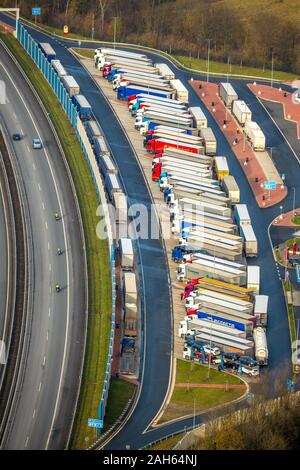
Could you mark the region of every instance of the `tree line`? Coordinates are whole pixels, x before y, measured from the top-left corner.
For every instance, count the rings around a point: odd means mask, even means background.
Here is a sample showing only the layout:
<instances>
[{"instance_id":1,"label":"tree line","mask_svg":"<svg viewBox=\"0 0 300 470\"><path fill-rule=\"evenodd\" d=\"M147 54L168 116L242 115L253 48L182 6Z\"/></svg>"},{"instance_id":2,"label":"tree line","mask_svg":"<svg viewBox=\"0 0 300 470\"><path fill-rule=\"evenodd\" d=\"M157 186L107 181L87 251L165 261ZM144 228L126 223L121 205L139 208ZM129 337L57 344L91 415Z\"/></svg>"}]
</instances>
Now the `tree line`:
<instances>
[{"instance_id":1,"label":"tree line","mask_svg":"<svg viewBox=\"0 0 300 470\"><path fill-rule=\"evenodd\" d=\"M67 23L71 32L78 33L101 40L112 40L116 30L116 40L146 45L170 52L201 58L206 58L209 43L211 59L237 64L270 68L272 57L276 69L300 73L300 27L295 15L295 21L273 13L271 3L269 11L246 18L241 16L238 11L225 2L214 0L137 0L72 0L40 0L39 5L42 9L41 22L61 29ZM32 2L28 0L18 0L22 15L31 17ZM2 6L11 6L11 0L1 0Z\"/></svg>"}]
</instances>

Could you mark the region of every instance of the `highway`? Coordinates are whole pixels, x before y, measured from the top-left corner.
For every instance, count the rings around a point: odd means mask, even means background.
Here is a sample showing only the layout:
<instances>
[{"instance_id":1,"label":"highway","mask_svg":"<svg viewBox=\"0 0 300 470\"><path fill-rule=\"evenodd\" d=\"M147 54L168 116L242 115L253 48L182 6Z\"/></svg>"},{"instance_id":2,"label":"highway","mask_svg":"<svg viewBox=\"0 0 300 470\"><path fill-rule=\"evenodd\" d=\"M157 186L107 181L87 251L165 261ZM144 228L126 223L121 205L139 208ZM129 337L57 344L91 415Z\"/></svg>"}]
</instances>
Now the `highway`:
<instances>
[{"instance_id":1,"label":"highway","mask_svg":"<svg viewBox=\"0 0 300 470\"><path fill-rule=\"evenodd\" d=\"M141 253L141 269L143 274L145 289L144 317L146 324L145 336L146 345L142 391L137 407L126 425L107 447L111 449L124 449L127 444L134 448L140 447L153 440L153 436L164 436L172 430L181 429L186 425L191 424L191 420L185 420L142 434L155 415L163 400L169 378L171 322L170 315L170 305L168 297L168 280L161 241L144 241L140 243ZM268 341L270 354L269 373L269 382L271 387L278 367L285 366L290 356L290 344L285 305L281 287L268 236L268 227L270 222L280 211L278 205L268 209L259 209L243 172L223 134L211 116L205 109L195 92L188 84L191 73L175 68L173 64L169 64L176 74L189 88L191 106L201 106L207 115L209 126L213 129L218 141L218 154L228 156L230 171L239 182L243 203L247 203L259 244L259 256L257 260L249 261L249 264L258 264L261 268L261 292L270 296L269 310ZM83 92L93 107L95 115L101 124L119 167L130 202L150 202L150 196L132 151L121 128L102 95L87 73L71 55L63 44L74 47L78 44L55 39L37 32L30 30L37 40L46 40L52 44L64 66L76 78ZM279 131L266 112L251 92L246 87L246 80L230 80L237 91L240 99L244 99L249 105L253 113L253 119L257 121L267 136L267 146L275 147L273 155L279 171L285 173L288 187L298 187L296 167L298 163L292 151ZM283 203L286 211L293 209L291 191ZM157 311L160 311L160 331L157 339ZM146 53L157 62L162 62L161 57ZM300 204L300 192L296 191L296 206ZM193 73L195 79L204 79L199 75ZM95 44L85 44L85 46L95 48ZM217 82L221 79L211 78L211 81ZM153 296L153 292L159 292L160 296Z\"/></svg>"},{"instance_id":2,"label":"highway","mask_svg":"<svg viewBox=\"0 0 300 470\"><path fill-rule=\"evenodd\" d=\"M0 179L0 267L1 265L0 274L0 340L2 340L6 321L7 303L8 277L8 241L7 225L6 223L7 219L6 212L4 204L4 197L3 191L6 189L2 187L1 178Z\"/></svg>"},{"instance_id":3,"label":"highway","mask_svg":"<svg viewBox=\"0 0 300 470\"><path fill-rule=\"evenodd\" d=\"M30 254L32 266L32 317L28 327L30 340L24 378L11 418L12 422L3 446L7 449L64 449L67 444L76 401L84 340L86 305L85 276L85 262L80 227L80 222L72 190L60 152L51 129L36 99L15 65L1 46L0 77L6 84L7 100L0 110L6 126L11 133L19 132L24 136L21 141L13 143L19 169L23 182L31 218L27 222L31 225L33 250ZM43 141L43 150L32 150L32 139L38 137ZM57 282L62 285L62 292L56 293L54 287ZM61 221L55 221L54 214L57 210L62 216ZM58 246L64 250L61 256L56 255Z\"/></svg>"}]
</instances>

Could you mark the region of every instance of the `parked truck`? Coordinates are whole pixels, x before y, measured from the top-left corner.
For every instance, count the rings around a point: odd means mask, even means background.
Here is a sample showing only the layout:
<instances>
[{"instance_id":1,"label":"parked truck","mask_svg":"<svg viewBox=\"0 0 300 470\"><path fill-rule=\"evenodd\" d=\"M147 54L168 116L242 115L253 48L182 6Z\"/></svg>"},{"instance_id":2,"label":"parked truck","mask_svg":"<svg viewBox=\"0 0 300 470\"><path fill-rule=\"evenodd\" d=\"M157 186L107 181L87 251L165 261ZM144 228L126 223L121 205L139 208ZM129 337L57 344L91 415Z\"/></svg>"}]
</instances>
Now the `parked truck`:
<instances>
[{"instance_id":1,"label":"parked truck","mask_svg":"<svg viewBox=\"0 0 300 470\"><path fill-rule=\"evenodd\" d=\"M256 293L254 294L259 294L260 288L260 267L258 266L248 266L247 269L247 288L252 290Z\"/></svg>"},{"instance_id":2,"label":"parked truck","mask_svg":"<svg viewBox=\"0 0 300 470\"><path fill-rule=\"evenodd\" d=\"M178 267L178 271L177 279L180 281L197 277L204 276L211 276L212 278L220 280L225 282L229 282L236 285L246 285L246 274L244 270L238 269L224 264L222 258L222 263L214 261L214 257L211 256L212 260L202 259L197 259L190 263L180 263Z\"/></svg>"},{"instance_id":3,"label":"parked truck","mask_svg":"<svg viewBox=\"0 0 300 470\"><path fill-rule=\"evenodd\" d=\"M72 97L72 100L79 114L80 119L84 121L92 118L92 108L90 104L84 95L78 94L77 94Z\"/></svg>"},{"instance_id":4,"label":"parked truck","mask_svg":"<svg viewBox=\"0 0 300 470\"><path fill-rule=\"evenodd\" d=\"M207 332L207 330L218 331L240 337L246 338L246 331L239 330L232 325L231 324L227 325L222 325L216 322L213 322L206 319L202 319L195 315L185 316L185 319L180 321L178 331L178 337L184 337L188 335L192 335L194 331L196 333L201 330Z\"/></svg>"},{"instance_id":5,"label":"parked truck","mask_svg":"<svg viewBox=\"0 0 300 470\"><path fill-rule=\"evenodd\" d=\"M240 125L243 126L245 125L246 121L251 121L252 119L252 112L244 101L236 99L233 102L232 110L233 114L236 118Z\"/></svg>"},{"instance_id":6,"label":"parked truck","mask_svg":"<svg viewBox=\"0 0 300 470\"><path fill-rule=\"evenodd\" d=\"M112 197L112 201L115 208L115 219L116 223L125 225L127 223L128 213L127 199L126 195L122 192L113 192ZM124 228L127 229L127 227Z\"/></svg>"},{"instance_id":7,"label":"parked truck","mask_svg":"<svg viewBox=\"0 0 300 470\"><path fill-rule=\"evenodd\" d=\"M119 175L107 173L105 177L105 185L108 192L108 194L111 200L113 200L113 194L116 192L123 192L122 187L118 176Z\"/></svg>"},{"instance_id":8,"label":"parked truck","mask_svg":"<svg viewBox=\"0 0 300 470\"><path fill-rule=\"evenodd\" d=\"M61 80L69 95L71 97L75 95L80 93L80 87L72 75L61 76Z\"/></svg>"},{"instance_id":9,"label":"parked truck","mask_svg":"<svg viewBox=\"0 0 300 470\"><path fill-rule=\"evenodd\" d=\"M223 293L237 298L241 298L243 300L251 301L253 297L253 291L244 287L236 286L229 283L225 283L208 277L200 277L195 285L195 289L203 288L217 292Z\"/></svg>"},{"instance_id":10,"label":"parked truck","mask_svg":"<svg viewBox=\"0 0 300 470\"><path fill-rule=\"evenodd\" d=\"M125 336L129 337L133 337L137 336L137 324L138 308L136 303L131 303L127 302L125 303L124 314L124 332Z\"/></svg>"},{"instance_id":11,"label":"parked truck","mask_svg":"<svg viewBox=\"0 0 300 470\"><path fill-rule=\"evenodd\" d=\"M137 291L136 274L133 272L123 272L123 276L124 294L125 303L133 303L137 304L137 298L138 296Z\"/></svg>"},{"instance_id":12,"label":"parked truck","mask_svg":"<svg viewBox=\"0 0 300 470\"><path fill-rule=\"evenodd\" d=\"M266 295L256 295L255 298L254 313L257 319L257 325L265 327L267 326L268 314L268 303L269 297Z\"/></svg>"},{"instance_id":13,"label":"parked truck","mask_svg":"<svg viewBox=\"0 0 300 470\"><path fill-rule=\"evenodd\" d=\"M159 90L158 90L154 88L139 86L134 86L128 85L126 86L122 86L118 88L117 94L117 98L120 100L126 100L129 96L140 93L147 93L150 95L159 96L167 98L173 98L175 94L175 91Z\"/></svg>"},{"instance_id":14,"label":"parked truck","mask_svg":"<svg viewBox=\"0 0 300 470\"><path fill-rule=\"evenodd\" d=\"M207 128L207 119L204 113L200 107L190 107L189 110L192 115L194 120L194 124L197 129L206 128Z\"/></svg>"},{"instance_id":15,"label":"parked truck","mask_svg":"<svg viewBox=\"0 0 300 470\"><path fill-rule=\"evenodd\" d=\"M258 253L258 244L252 225L241 225L241 235L243 236L244 242L244 249L246 257L257 257Z\"/></svg>"},{"instance_id":16,"label":"parked truck","mask_svg":"<svg viewBox=\"0 0 300 470\"><path fill-rule=\"evenodd\" d=\"M222 188L230 199L232 204L238 204L240 201L240 192L239 187L235 179L232 175L226 175L228 176L224 176L222 180L221 185Z\"/></svg>"},{"instance_id":17,"label":"parked truck","mask_svg":"<svg viewBox=\"0 0 300 470\"><path fill-rule=\"evenodd\" d=\"M200 133L201 136L203 140L203 144L205 149L205 154L211 156L212 156L216 155L217 149L217 142L213 132L211 128L201 128Z\"/></svg>"},{"instance_id":18,"label":"parked truck","mask_svg":"<svg viewBox=\"0 0 300 470\"><path fill-rule=\"evenodd\" d=\"M244 319L238 319L230 315L224 314L219 314L202 311L201 309L196 311L197 318L204 320L231 328L235 328L235 329L244 333L248 337L252 337L254 325L253 321Z\"/></svg>"},{"instance_id":19,"label":"parked truck","mask_svg":"<svg viewBox=\"0 0 300 470\"><path fill-rule=\"evenodd\" d=\"M121 238L119 241L119 248L121 264L122 269L129 270L133 269L134 267L134 258L133 243L131 239L129 238Z\"/></svg>"},{"instance_id":20,"label":"parked truck","mask_svg":"<svg viewBox=\"0 0 300 470\"><path fill-rule=\"evenodd\" d=\"M146 133L147 132L152 130L158 127L159 126L165 126L175 128L179 130L184 130L186 133L191 134L192 130L190 121L186 124L182 123L180 124L176 122L168 122L168 119L161 119L157 117L150 120L145 120L140 124L139 129L141 135L145 135Z\"/></svg>"},{"instance_id":21,"label":"parked truck","mask_svg":"<svg viewBox=\"0 0 300 470\"><path fill-rule=\"evenodd\" d=\"M55 51L49 43L41 42L40 44L39 42L39 47L45 56L48 62L52 62L51 61L56 59L56 53Z\"/></svg>"},{"instance_id":22,"label":"parked truck","mask_svg":"<svg viewBox=\"0 0 300 470\"><path fill-rule=\"evenodd\" d=\"M67 75L67 73L65 69L61 63L60 60L54 60L56 59L52 60L51 59L51 64L53 68L54 68L60 78L61 77Z\"/></svg>"},{"instance_id":23,"label":"parked truck","mask_svg":"<svg viewBox=\"0 0 300 470\"><path fill-rule=\"evenodd\" d=\"M217 156L215 157L214 158L214 165L217 178L220 183L224 177L229 175L229 169L226 157L221 156Z\"/></svg>"},{"instance_id":24,"label":"parked truck","mask_svg":"<svg viewBox=\"0 0 300 470\"><path fill-rule=\"evenodd\" d=\"M234 207L234 217L236 222L240 227L244 225L251 225L251 221L246 204L236 204Z\"/></svg>"},{"instance_id":25,"label":"parked truck","mask_svg":"<svg viewBox=\"0 0 300 470\"><path fill-rule=\"evenodd\" d=\"M96 137L94 140L94 152L98 161L103 155L110 155L104 136L101 135L101 136Z\"/></svg>"},{"instance_id":26,"label":"parked truck","mask_svg":"<svg viewBox=\"0 0 300 470\"><path fill-rule=\"evenodd\" d=\"M142 93L139 93L130 97L128 97L128 104L129 110L132 105L138 101L149 100L157 102L159 104L174 105L181 106L185 106L187 109L187 104L186 102L174 99L170 99L168 98L151 95L150 95L146 92Z\"/></svg>"},{"instance_id":27,"label":"parked truck","mask_svg":"<svg viewBox=\"0 0 300 470\"><path fill-rule=\"evenodd\" d=\"M102 154L100 158L98 158L98 162L101 172L104 176L109 173L112 174L117 174L118 172L118 170L115 165L110 155L108 154Z\"/></svg>"},{"instance_id":28,"label":"parked truck","mask_svg":"<svg viewBox=\"0 0 300 470\"><path fill-rule=\"evenodd\" d=\"M175 79L175 75L174 73L166 63L156 63L155 66L158 69L160 74L163 75L166 79L171 80Z\"/></svg>"},{"instance_id":29,"label":"parked truck","mask_svg":"<svg viewBox=\"0 0 300 470\"><path fill-rule=\"evenodd\" d=\"M162 150L168 147L176 148L189 151L197 154L201 153L202 147L202 146L191 144L187 142L182 142L178 140L174 140L165 138L161 138L157 139L151 139L147 142L146 147L147 151L153 153L158 152L156 151Z\"/></svg>"},{"instance_id":30,"label":"parked truck","mask_svg":"<svg viewBox=\"0 0 300 470\"><path fill-rule=\"evenodd\" d=\"M176 97L178 100L188 102L189 100L189 96L188 91L187 89L179 79L174 79L170 81L171 86L173 87L176 92Z\"/></svg>"},{"instance_id":31,"label":"parked truck","mask_svg":"<svg viewBox=\"0 0 300 470\"><path fill-rule=\"evenodd\" d=\"M268 351L266 335L265 329L261 327L256 327L254 331L253 335L255 343L255 358L259 365L267 365L268 363Z\"/></svg>"},{"instance_id":32,"label":"parked truck","mask_svg":"<svg viewBox=\"0 0 300 470\"><path fill-rule=\"evenodd\" d=\"M234 100L238 100L238 96L231 84L227 82L221 82L219 85L219 95L226 107L231 108L233 104Z\"/></svg>"},{"instance_id":33,"label":"parked truck","mask_svg":"<svg viewBox=\"0 0 300 470\"><path fill-rule=\"evenodd\" d=\"M102 134L100 129L96 121L92 120L85 122L85 127L87 135L93 146L94 144L94 139L101 136Z\"/></svg>"},{"instance_id":34,"label":"parked truck","mask_svg":"<svg viewBox=\"0 0 300 470\"><path fill-rule=\"evenodd\" d=\"M251 144L252 148L256 151L264 151L265 149L265 145L266 141L265 136L261 129L257 123L252 121L246 121L244 129L244 131L247 137Z\"/></svg>"}]
</instances>

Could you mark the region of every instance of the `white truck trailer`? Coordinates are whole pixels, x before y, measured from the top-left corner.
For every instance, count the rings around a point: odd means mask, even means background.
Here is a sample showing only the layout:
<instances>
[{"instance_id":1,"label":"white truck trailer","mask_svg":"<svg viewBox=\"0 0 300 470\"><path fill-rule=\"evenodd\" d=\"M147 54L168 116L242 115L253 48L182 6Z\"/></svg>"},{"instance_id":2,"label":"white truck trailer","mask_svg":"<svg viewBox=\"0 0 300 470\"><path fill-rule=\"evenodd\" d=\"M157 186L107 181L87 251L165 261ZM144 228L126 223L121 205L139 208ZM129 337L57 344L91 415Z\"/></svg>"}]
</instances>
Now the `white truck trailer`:
<instances>
[{"instance_id":1,"label":"white truck trailer","mask_svg":"<svg viewBox=\"0 0 300 470\"><path fill-rule=\"evenodd\" d=\"M240 125L243 126L245 125L246 121L251 121L252 119L252 112L244 101L236 99L233 102L232 110L233 114L236 118Z\"/></svg>"},{"instance_id":2,"label":"white truck trailer","mask_svg":"<svg viewBox=\"0 0 300 470\"><path fill-rule=\"evenodd\" d=\"M203 140L203 144L205 149L205 154L211 156L212 156L216 155L217 151L217 141L215 136L211 128L207 127L208 128L201 128L200 133L201 136Z\"/></svg>"},{"instance_id":3,"label":"white truck trailer","mask_svg":"<svg viewBox=\"0 0 300 470\"><path fill-rule=\"evenodd\" d=\"M184 337L188 335L198 331L210 329L214 332L214 331L218 331L240 337L246 338L246 331L239 330L233 326L224 325L205 319L198 318L196 315L185 316L185 319L180 321L178 331L178 337Z\"/></svg>"},{"instance_id":4,"label":"white truck trailer","mask_svg":"<svg viewBox=\"0 0 300 470\"><path fill-rule=\"evenodd\" d=\"M53 60L52 59L51 64L57 73L59 77L66 76L67 74L67 72L61 63L60 60Z\"/></svg>"},{"instance_id":5,"label":"white truck trailer","mask_svg":"<svg viewBox=\"0 0 300 470\"><path fill-rule=\"evenodd\" d=\"M98 160L99 167L103 175L105 175L109 173L112 174L117 174L118 172L118 170L113 162L113 161L109 154L103 154Z\"/></svg>"},{"instance_id":6,"label":"white truck trailer","mask_svg":"<svg viewBox=\"0 0 300 470\"><path fill-rule=\"evenodd\" d=\"M260 267L258 266L248 266L247 269L247 288L253 290L255 294L259 294L260 288Z\"/></svg>"},{"instance_id":7,"label":"white truck trailer","mask_svg":"<svg viewBox=\"0 0 300 470\"><path fill-rule=\"evenodd\" d=\"M197 129L206 128L207 128L207 119L204 113L200 107L190 107L189 110L192 115L194 120L194 124Z\"/></svg>"},{"instance_id":8,"label":"white truck trailer","mask_svg":"<svg viewBox=\"0 0 300 470\"><path fill-rule=\"evenodd\" d=\"M159 71L159 73L165 77L166 79L171 80L175 79L175 75L174 73L169 66L165 63L156 63L155 66Z\"/></svg>"},{"instance_id":9,"label":"white truck trailer","mask_svg":"<svg viewBox=\"0 0 300 470\"><path fill-rule=\"evenodd\" d=\"M137 291L136 274L133 272L123 272L123 276L124 294L125 303L133 303L137 304L137 295L138 297Z\"/></svg>"},{"instance_id":10,"label":"white truck trailer","mask_svg":"<svg viewBox=\"0 0 300 470\"><path fill-rule=\"evenodd\" d=\"M255 358L259 365L267 365L268 363L268 349L266 335L265 329L261 327L256 327L253 334L255 345Z\"/></svg>"},{"instance_id":11,"label":"white truck trailer","mask_svg":"<svg viewBox=\"0 0 300 470\"><path fill-rule=\"evenodd\" d=\"M266 142L265 136L261 129L257 123L252 121L246 121L244 129L244 131L248 139L249 140L254 151L264 151Z\"/></svg>"},{"instance_id":12,"label":"white truck trailer","mask_svg":"<svg viewBox=\"0 0 300 470\"><path fill-rule=\"evenodd\" d=\"M265 327L267 326L268 314L268 303L269 297L266 295L256 295L255 298L254 313L257 319L257 325Z\"/></svg>"},{"instance_id":13,"label":"white truck trailer","mask_svg":"<svg viewBox=\"0 0 300 470\"><path fill-rule=\"evenodd\" d=\"M224 260L220 263L213 260L215 258L211 256L212 260L199 259L200 258L190 263L180 263L178 267L178 273L177 278L179 281L183 281L187 279L191 279L197 277L205 276L209 276L215 279L241 286L246 284L246 274L244 270L234 268L223 263Z\"/></svg>"},{"instance_id":14,"label":"white truck trailer","mask_svg":"<svg viewBox=\"0 0 300 470\"><path fill-rule=\"evenodd\" d=\"M227 82L221 82L219 85L219 94L226 107L231 108L232 106L234 101L238 99L238 96L231 84Z\"/></svg>"},{"instance_id":15,"label":"white truck trailer","mask_svg":"<svg viewBox=\"0 0 300 470\"><path fill-rule=\"evenodd\" d=\"M187 89L179 79L174 79L170 81L171 86L176 90L176 97L178 100L188 102L189 100L189 96L188 91Z\"/></svg>"},{"instance_id":16,"label":"white truck trailer","mask_svg":"<svg viewBox=\"0 0 300 470\"><path fill-rule=\"evenodd\" d=\"M95 138L94 139L94 152L97 158L98 157L99 158L104 155L110 155L110 153L105 140L104 136L99 136Z\"/></svg>"},{"instance_id":17,"label":"white truck trailer","mask_svg":"<svg viewBox=\"0 0 300 470\"><path fill-rule=\"evenodd\" d=\"M246 257L257 257L258 253L258 243L252 225L242 225L241 228L241 234L244 240L244 249Z\"/></svg>"},{"instance_id":18,"label":"white truck trailer","mask_svg":"<svg viewBox=\"0 0 300 470\"><path fill-rule=\"evenodd\" d=\"M113 192L112 197L112 201L114 205L115 209L115 219L118 224L125 224L127 223L128 215L128 208L127 199L126 195L122 192ZM127 230L125 230L125 233L127 233ZM127 229L127 227L124 228Z\"/></svg>"},{"instance_id":19,"label":"white truck trailer","mask_svg":"<svg viewBox=\"0 0 300 470\"><path fill-rule=\"evenodd\" d=\"M80 88L74 77L70 75L66 75L61 77L61 80L69 95L71 97L75 95L80 93Z\"/></svg>"},{"instance_id":20,"label":"white truck trailer","mask_svg":"<svg viewBox=\"0 0 300 470\"><path fill-rule=\"evenodd\" d=\"M134 257L133 244L132 239L128 238L121 238L119 241L119 248L121 265L122 269L133 269L134 265Z\"/></svg>"},{"instance_id":21,"label":"white truck trailer","mask_svg":"<svg viewBox=\"0 0 300 470\"><path fill-rule=\"evenodd\" d=\"M244 225L251 225L251 221L249 213L246 204L236 204L234 207L234 217L236 222L240 227Z\"/></svg>"},{"instance_id":22,"label":"white truck trailer","mask_svg":"<svg viewBox=\"0 0 300 470\"><path fill-rule=\"evenodd\" d=\"M221 185L222 188L230 199L232 204L236 204L240 202L240 192L239 187L235 179L232 175L224 176L222 180Z\"/></svg>"},{"instance_id":23,"label":"white truck trailer","mask_svg":"<svg viewBox=\"0 0 300 470\"><path fill-rule=\"evenodd\" d=\"M100 129L96 121L92 120L85 122L85 126L86 132L91 143L94 144L94 139L101 136L102 134Z\"/></svg>"}]
</instances>

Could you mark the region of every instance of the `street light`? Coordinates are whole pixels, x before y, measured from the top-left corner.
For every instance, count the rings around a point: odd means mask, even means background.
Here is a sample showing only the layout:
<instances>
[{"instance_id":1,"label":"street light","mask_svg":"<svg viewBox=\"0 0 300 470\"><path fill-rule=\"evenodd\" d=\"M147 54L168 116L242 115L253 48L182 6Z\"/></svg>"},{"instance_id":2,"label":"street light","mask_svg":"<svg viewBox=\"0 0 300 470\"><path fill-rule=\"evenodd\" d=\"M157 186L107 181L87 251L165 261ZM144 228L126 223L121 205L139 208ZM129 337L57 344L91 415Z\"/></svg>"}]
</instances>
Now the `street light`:
<instances>
[{"instance_id":1,"label":"street light","mask_svg":"<svg viewBox=\"0 0 300 470\"><path fill-rule=\"evenodd\" d=\"M295 217L295 195L296 189L295 187L291 188L293 189L293 217Z\"/></svg>"},{"instance_id":2,"label":"street light","mask_svg":"<svg viewBox=\"0 0 300 470\"><path fill-rule=\"evenodd\" d=\"M273 83L274 67L274 53L272 50L272 54L271 69L271 87L273 87Z\"/></svg>"},{"instance_id":3,"label":"street light","mask_svg":"<svg viewBox=\"0 0 300 470\"><path fill-rule=\"evenodd\" d=\"M210 43L211 39L207 39L208 43L208 50L207 65L207 82L209 82L209 69L210 53Z\"/></svg>"},{"instance_id":4,"label":"street light","mask_svg":"<svg viewBox=\"0 0 300 470\"><path fill-rule=\"evenodd\" d=\"M115 50L116 40L116 30L117 24L116 24L117 22L117 18L119 17L114 17L114 48Z\"/></svg>"}]
</instances>

